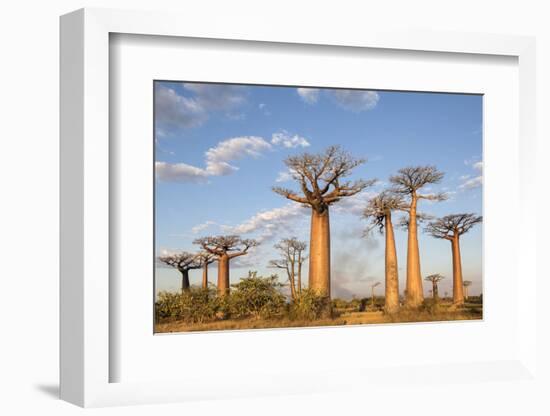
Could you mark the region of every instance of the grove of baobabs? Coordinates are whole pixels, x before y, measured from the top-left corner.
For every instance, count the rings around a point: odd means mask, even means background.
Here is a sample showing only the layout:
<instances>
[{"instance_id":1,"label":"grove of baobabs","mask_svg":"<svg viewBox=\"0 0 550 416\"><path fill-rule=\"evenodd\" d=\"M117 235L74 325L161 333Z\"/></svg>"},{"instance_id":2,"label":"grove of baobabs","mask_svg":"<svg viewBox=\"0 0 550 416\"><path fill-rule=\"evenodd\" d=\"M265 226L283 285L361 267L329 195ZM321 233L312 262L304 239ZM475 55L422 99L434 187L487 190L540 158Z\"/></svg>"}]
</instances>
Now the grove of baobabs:
<instances>
[{"instance_id":1,"label":"grove of baobabs","mask_svg":"<svg viewBox=\"0 0 550 416\"><path fill-rule=\"evenodd\" d=\"M263 278L252 271L237 283L230 284L231 261L236 257L245 256L259 244L257 240L241 238L237 235L203 236L192 241L199 248L195 253L181 252L160 256L159 261L181 272L181 293L160 293L156 302L156 332L337 325L482 319L482 295L469 299L467 290L471 282L462 278L461 239L474 227L482 222L482 217L473 213L453 212L441 217L433 217L420 211L424 203L436 203L447 199L447 193L429 193L429 187L440 182L445 174L432 165L403 167L388 178L386 188L369 199L356 226L365 229L365 234L380 233L384 236L385 258L385 274L383 282L368 284L372 294L369 298L346 300L331 298L331 248L330 215L331 208L347 198L365 191L376 183L377 179L348 180L354 169L368 161L353 156L338 146L332 146L317 154L303 153L287 157L285 162L296 185L294 189L273 186L272 191L311 212L309 243L289 235L274 245L281 258L265 261L274 269L286 275L286 282L280 282L277 274ZM436 239L447 241L452 254L452 277L436 273L423 277L418 232L424 232ZM406 259L397 259L395 227L407 233ZM452 278L452 294L441 297L437 284L444 278ZM189 270L202 269L202 285L195 287L189 284ZM208 280L209 265L216 262L218 269L216 286ZM406 263L405 288L399 288L399 262ZM375 288L383 283L383 296L375 296ZM425 299L423 284L429 285L431 296ZM301 270L308 261L307 279Z\"/></svg>"}]
</instances>

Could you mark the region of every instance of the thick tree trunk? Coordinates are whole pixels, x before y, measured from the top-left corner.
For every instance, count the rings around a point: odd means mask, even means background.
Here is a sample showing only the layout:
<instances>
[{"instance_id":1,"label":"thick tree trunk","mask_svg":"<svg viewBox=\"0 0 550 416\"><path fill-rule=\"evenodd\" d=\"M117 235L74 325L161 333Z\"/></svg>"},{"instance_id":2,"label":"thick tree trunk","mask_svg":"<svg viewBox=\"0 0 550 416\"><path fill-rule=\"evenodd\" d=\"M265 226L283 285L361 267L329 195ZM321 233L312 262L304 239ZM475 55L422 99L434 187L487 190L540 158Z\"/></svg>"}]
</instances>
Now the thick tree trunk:
<instances>
[{"instance_id":1,"label":"thick tree trunk","mask_svg":"<svg viewBox=\"0 0 550 416\"><path fill-rule=\"evenodd\" d=\"M189 277L189 271L186 269L180 269L179 271L181 272L182 276L182 280L181 287L182 293L188 291L189 291L190 286Z\"/></svg>"},{"instance_id":2,"label":"thick tree trunk","mask_svg":"<svg viewBox=\"0 0 550 416\"><path fill-rule=\"evenodd\" d=\"M386 241L385 264L385 313L392 314L398 311L399 307L399 291L397 258L394 233L391 216L391 213L388 213L385 218Z\"/></svg>"},{"instance_id":3,"label":"thick tree trunk","mask_svg":"<svg viewBox=\"0 0 550 416\"><path fill-rule=\"evenodd\" d=\"M460 246L459 238L460 237L456 236L451 240L452 248L453 274L453 304L458 306L464 304L463 284L462 273L461 261Z\"/></svg>"},{"instance_id":4,"label":"thick tree trunk","mask_svg":"<svg viewBox=\"0 0 550 416\"><path fill-rule=\"evenodd\" d=\"M321 214L314 209L312 209L310 244L309 279L309 288L319 295L330 297L330 236L329 211L327 207Z\"/></svg>"},{"instance_id":5,"label":"thick tree trunk","mask_svg":"<svg viewBox=\"0 0 550 416\"><path fill-rule=\"evenodd\" d=\"M409 307L415 308L421 305L424 300L421 273L417 229L417 220L416 216L417 200L416 195L412 195L409 223L408 238L407 263L407 279L406 284L407 292L406 305Z\"/></svg>"},{"instance_id":6,"label":"thick tree trunk","mask_svg":"<svg viewBox=\"0 0 550 416\"><path fill-rule=\"evenodd\" d=\"M204 263L202 272L202 287L203 289L207 289L208 287L208 263Z\"/></svg>"},{"instance_id":7,"label":"thick tree trunk","mask_svg":"<svg viewBox=\"0 0 550 416\"><path fill-rule=\"evenodd\" d=\"M221 255L218 260L218 295L223 296L229 293L230 288L229 283L229 256L227 254Z\"/></svg>"}]
</instances>

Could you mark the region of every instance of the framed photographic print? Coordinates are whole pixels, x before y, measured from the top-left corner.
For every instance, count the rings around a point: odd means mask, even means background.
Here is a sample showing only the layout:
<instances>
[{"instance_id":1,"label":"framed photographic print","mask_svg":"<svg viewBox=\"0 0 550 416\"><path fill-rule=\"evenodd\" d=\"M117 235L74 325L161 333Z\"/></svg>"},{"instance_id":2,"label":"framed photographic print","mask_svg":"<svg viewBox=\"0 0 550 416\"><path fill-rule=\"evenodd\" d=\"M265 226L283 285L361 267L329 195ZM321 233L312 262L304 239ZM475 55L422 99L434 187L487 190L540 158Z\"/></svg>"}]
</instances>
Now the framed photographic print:
<instances>
[{"instance_id":1,"label":"framed photographic print","mask_svg":"<svg viewBox=\"0 0 550 416\"><path fill-rule=\"evenodd\" d=\"M156 332L197 331L450 320L482 319L482 168L482 95L363 90L163 81L154 81L155 119L155 298Z\"/></svg>"},{"instance_id":2,"label":"framed photographic print","mask_svg":"<svg viewBox=\"0 0 550 416\"><path fill-rule=\"evenodd\" d=\"M507 383L511 390L536 385L536 303L533 292L537 277L532 246L533 217L527 214L534 162L534 41L526 37L366 30L361 36L346 33L326 35L321 27L304 35L296 28L282 32L275 24L247 24L247 35L235 34L229 23L212 26L190 21L181 26L181 15L87 9L61 17L61 215L61 398L85 407L269 395L367 391L389 400L396 390L406 402L415 389L437 382L450 397L481 384ZM520 219L521 227L509 228L509 216ZM486 394L498 397L497 387Z\"/></svg>"}]
</instances>

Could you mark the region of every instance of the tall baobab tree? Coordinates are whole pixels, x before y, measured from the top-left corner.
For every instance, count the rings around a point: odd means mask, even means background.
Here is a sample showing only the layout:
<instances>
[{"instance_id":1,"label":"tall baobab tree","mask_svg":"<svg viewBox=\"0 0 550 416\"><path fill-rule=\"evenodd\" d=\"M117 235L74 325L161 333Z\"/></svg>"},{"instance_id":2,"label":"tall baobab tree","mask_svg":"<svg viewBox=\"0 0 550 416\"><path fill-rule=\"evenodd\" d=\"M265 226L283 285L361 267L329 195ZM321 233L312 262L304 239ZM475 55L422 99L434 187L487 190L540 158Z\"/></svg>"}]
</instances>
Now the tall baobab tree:
<instances>
[{"instance_id":1,"label":"tall baobab tree","mask_svg":"<svg viewBox=\"0 0 550 416\"><path fill-rule=\"evenodd\" d=\"M469 291L469 286L471 286L472 282L473 281L465 280L463 282L464 293L464 297L466 301L467 300L469 296L468 289Z\"/></svg>"},{"instance_id":2,"label":"tall baobab tree","mask_svg":"<svg viewBox=\"0 0 550 416\"><path fill-rule=\"evenodd\" d=\"M478 216L472 213L458 214L448 215L431 222L427 225L426 230L429 234L436 238L445 239L451 242L453 267L453 304L460 307L464 302L462 271L460 248L460 237L482 221L482 216Z\"/></svg>"},{"instance_id":3,"label":"tall baobab tree","mask_svg":"<svg viewBox=\"0 0 550 416\"><path fill-rule=\"evenodd\" d=\"M202 269L202 288L207 290L208 286L208 266L216 260L216 256L208 252L204 251L196 255L197 260L200 264Z\"/></svg>"},{"instance_id":4,"label":"tall baobab tree","mask_svg":"<svg viewBox=\"0 0 550 416\"><path fill-rule=\"evenodd\" d=\"M384 308L385 312L391 314L397 312L399 308L399 294L398 267L395 240L392 219L392 211L398 210L402 210L407 208L402 196L387 192L383 192L370 200L363 214L364 217L370 220L371 226L368 231L377 226L381 234L385 229L385 304Z\"/></svg>"},{"instance_id":5,"label":"tall baobab tree","mask_svg":"<svg viewBox=\"0 0 550 416\"><path fill-rule=\"evenodd\" d=\"M258 245L258 241L251 239L242 239L236 235L228 235L224 236L204 237L196 239L193 243L201 246L203 250L215 256L218 262L218 294L223 296L229 293L230 287L230 279L229 266L230 260L236 257L246 255L249 251L249 249Z\"/></svg>"},{"instance_id":6,"label":"tall baobab tree","mask_svg":"<svg viewBox=\"0 0 550 416\"><path fill-rule=\"evenodd\" d=\"M199 269L201 266L200 262L197 259L196 255L191 253L185 252L181 252L181 253L165 255L159 257L159 260L163 263L175 268L180 272L182 276L181 287L182 293L189 290L190 286L189 277L189 271L195 269Z\"/></svg>"},{"instance_id":7,"label":"tall baobab tree","mask_svg":"<svg viewBox=\"0 0 550 416\"><path fill-rule=\"evenodd\" d=\"M354 168L364 163L365 159L356 159L336 146L331 146L322 153L316 154L304 153L300 155L288 157L285 162L290 171L294 180L299 184L300 192L278 187L273 188L274 192L286 198L311 208L310 254L309 259L309 286L313 291L322 296L330 297L330 233L329 206L345 198L355 195L374 183L376 181L342 181L342 179L350 175Z\"/></svg>"},{"instance_id":8,"label":"tall baobab tree","mask_svg":"<svg viewBox=\"0 0 550 416\"><path fill-rule=\"evenodd\" d=\"M295 300L301 292L302 287L301 274L303 262L307 259L304 253L307 247L305 242L297 240L296 236L291 238L285 239L274 245L280 254L282 258L269 261L270 268L272 267L286 270L290 285L292 299Z\"/></svg>"},{"instance_id":9,"label":"tall baobab tree","mask_svg":"<svg viewBox=\"0 0 550 416\"><path fill-rule=\"evenodd\" d=\"M415 308L421 305L423 301L423 292L418 241L417 220L417 205L419 200L423 199L435 201L441 201L446 199L446 195L442 193L436 194L421 194L419 191L427 185L439 183L444 175L433 166L414 166L400 169L397 175L390 176L390 181L393 185L392 192L404 196L408 198L408 233L407 264L407 276L406 281L407 295L405 303L408 307Z\"/></svg>"},{"instance_id":10,"label":"tall baobab tree","mask_svg":"<svg viewBox=\"0 0 550 416\"><path fill-rule=\"evenodd\" d=\"M439 301L438 283L445 277L440 274L431 274L424 279L432 283L432 296L435 304Z\"/></svg>"}]
</instances>

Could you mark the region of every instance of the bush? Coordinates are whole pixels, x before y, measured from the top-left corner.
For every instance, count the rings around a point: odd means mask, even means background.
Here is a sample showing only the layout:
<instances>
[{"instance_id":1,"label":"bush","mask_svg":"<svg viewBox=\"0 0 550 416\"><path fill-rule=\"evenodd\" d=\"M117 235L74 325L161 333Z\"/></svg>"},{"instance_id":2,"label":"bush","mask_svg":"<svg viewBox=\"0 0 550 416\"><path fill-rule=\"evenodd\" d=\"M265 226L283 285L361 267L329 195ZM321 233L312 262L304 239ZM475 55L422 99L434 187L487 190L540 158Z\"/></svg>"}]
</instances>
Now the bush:
<instances>
[{"instance_id":1,"label":"bush","mask_svg":"<svg viewBox=\"0 0 550 416\"><path fill-rule=\"evenodd\" d=\"M157 322L160 320L183 320L190 323L200 323L213 320L224 306L220 299L215 296L215 291L192 286L187 292L174 294L169 292L163 292L159 293L156 305L156 310Z\"/></svg>"},{"instance_id":2,"label":"bush","mask_svg":"<svg viewBox=\"0 0 550 416\"><path fill-rule=\"evenodd\" d=\"M232 317L239 318L252 317L256 319L262 318L267 319L283 315L284 314L286 305L285 296L280 293L279 289L282 285L277 281L278 277L274 275L267 277L259 277L256 272L249 272L248 277L242 279L237 283L232 285L233 290L229 296L227 297L230 305L230 312Z\"/></svg>"},{"instance_id":3,"label":"bush","mask_svg":"<svg viewBox=\"0 0 550 416\"><path fill-rule=\"evenodd\" d=\"M291 304L289 310L289 315L290 319L309 320L313 320L330 317L332 314L332 307L330 299L328 297L320 295L309 289L303 289L297 297Z\"/></svg>"}]
</instances>

